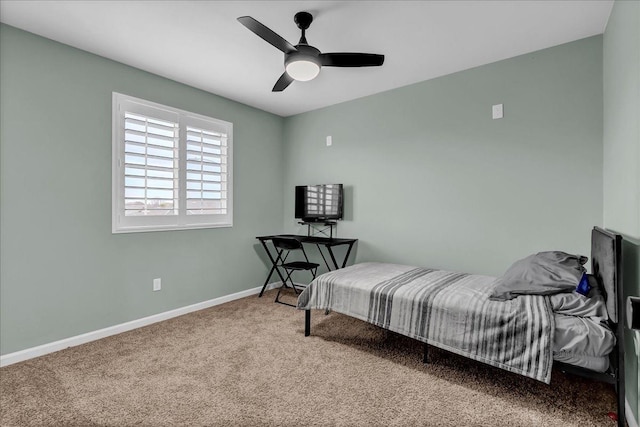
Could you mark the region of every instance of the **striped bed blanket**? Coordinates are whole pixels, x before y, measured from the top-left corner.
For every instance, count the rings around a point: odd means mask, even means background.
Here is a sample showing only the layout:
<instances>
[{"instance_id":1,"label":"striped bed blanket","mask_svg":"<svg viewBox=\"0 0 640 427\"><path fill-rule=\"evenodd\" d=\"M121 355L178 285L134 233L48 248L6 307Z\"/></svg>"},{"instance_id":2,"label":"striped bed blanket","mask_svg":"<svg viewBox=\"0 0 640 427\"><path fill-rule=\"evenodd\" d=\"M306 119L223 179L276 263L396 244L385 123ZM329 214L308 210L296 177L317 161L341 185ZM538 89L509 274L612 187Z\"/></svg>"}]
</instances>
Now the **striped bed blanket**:
<instances>
[{"instance_id":1,"label":"striped bed blanket","mask_svg":"<svg viewBox=\"0 0 640 427\"><path fill-rule=\"evenodd\" d=\"M297 307L301 309L327 309L353 317L466 357L547 383L551 378L554 316L547 298L539 296L523 296L504 302L487 299L499 279L490 276L474 275L393 264L374 263L363 263L326 273L316 278L299 296Z\"/></svg>"}]
</instances>

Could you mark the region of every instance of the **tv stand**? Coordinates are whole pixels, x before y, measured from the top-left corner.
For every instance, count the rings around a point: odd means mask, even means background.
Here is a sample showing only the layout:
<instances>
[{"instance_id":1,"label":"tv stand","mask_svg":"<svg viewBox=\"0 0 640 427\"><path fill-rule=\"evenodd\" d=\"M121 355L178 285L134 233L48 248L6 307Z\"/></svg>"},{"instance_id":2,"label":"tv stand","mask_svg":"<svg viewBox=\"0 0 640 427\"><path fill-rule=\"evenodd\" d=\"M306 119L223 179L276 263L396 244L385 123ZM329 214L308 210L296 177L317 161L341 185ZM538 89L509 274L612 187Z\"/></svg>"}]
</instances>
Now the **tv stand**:
<instances>
[{"instance_id":1,"label":"tv stand","mask_svg":"<svg viewBox=\"0 0 640 427\"><path fill-rule=\"evenodd\" d=\"M327 229L329 232L328 236L331 240L333 237L333 228L338 226L336 221L323 220L315 219L304 219L298 223L301 225L307 225L307 236L315 236L322 235L327 236ZM320 228L317 226L322 226L325 228Z\"/></svg>"}]
</instances>

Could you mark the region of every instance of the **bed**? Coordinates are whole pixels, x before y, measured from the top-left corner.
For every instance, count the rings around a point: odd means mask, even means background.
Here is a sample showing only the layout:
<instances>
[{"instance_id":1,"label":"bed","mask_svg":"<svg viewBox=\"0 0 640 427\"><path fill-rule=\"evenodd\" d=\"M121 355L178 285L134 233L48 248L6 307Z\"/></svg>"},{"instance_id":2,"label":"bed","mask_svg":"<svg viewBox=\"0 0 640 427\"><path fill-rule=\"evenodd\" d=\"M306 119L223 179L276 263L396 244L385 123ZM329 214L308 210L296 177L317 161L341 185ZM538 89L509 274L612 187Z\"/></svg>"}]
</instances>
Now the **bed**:
<instances>
[{"instance_id":1,"label":"bed","mask_svg":"<svg viewBox=\"0 0 640 427\"><path fill-rule=\"evenodd\" d=\"M619 322L618 314L623 312L621 273L621 236L594 226L591 237L591 272L594 288L588 298L581 299L568 293L553 295L522 295L506 301L494 301L492 293L500 284L501 278L394 264L376 263L363 263L326 273L316 278L299 296L297 307L305 311L305 336L310 335L310 317L312 309L330 310L356 318L425 343L425 362L429 345L549 384L553 368L613 384L617 392L618 425L624 426L624 363L623 322Z\"/></svg>"}]
</instances>

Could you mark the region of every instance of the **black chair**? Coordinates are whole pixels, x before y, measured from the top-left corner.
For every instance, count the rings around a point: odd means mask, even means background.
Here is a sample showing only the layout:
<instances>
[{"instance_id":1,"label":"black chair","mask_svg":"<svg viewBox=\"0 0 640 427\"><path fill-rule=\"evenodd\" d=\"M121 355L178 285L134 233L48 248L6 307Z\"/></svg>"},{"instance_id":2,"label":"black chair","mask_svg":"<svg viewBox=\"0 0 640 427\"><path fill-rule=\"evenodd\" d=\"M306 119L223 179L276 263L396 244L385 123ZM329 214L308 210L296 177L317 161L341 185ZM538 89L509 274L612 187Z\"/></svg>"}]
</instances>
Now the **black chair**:
<instances>
[{"instance_id":1,"label":"black chair","mask_svg":"<svg viewBox=\"0 0 640 427\"><path fill-rule=\"evenodd\" d=\"M291 278L293 271L310 271L314 279L315 279L319 264L310 262L301 242L294 238L285 238L279 237L271 239L277 251L276 266L286 271L286 277L276 296L275 302L285 305L296 307L295 305L286 303L279 300L279 297L283 288L289 287L288 282L296 295L299 294L299 291ZM286 262L287 258L292 251L297 251L301 250L306 261L300 261Z\"/></svg>"}]
</instances>

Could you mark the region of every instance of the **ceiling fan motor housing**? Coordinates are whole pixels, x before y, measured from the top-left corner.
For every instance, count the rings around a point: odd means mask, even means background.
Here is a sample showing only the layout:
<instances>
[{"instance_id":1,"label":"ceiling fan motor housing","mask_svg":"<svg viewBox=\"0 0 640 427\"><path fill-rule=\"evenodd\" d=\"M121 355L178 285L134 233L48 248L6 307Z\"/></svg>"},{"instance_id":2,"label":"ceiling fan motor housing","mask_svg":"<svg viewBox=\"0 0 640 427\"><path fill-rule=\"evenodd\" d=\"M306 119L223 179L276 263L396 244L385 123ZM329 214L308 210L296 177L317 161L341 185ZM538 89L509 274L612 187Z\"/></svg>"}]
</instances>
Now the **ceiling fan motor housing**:
<instances>
[{"instance_id":1,"label":"ceiling fan motor housing","mask_svg":"<svg viewBox=\"0 0 640 427\"><path fill-rule=\"evenodd\" d=\"M298 61L305 60L313 62L320 66L321 64L319 57L321 52L316 48L312 46L306 45L295 45L297 51L285 53L285 66L294 61Z\"/></svg>"}]
</instances>

